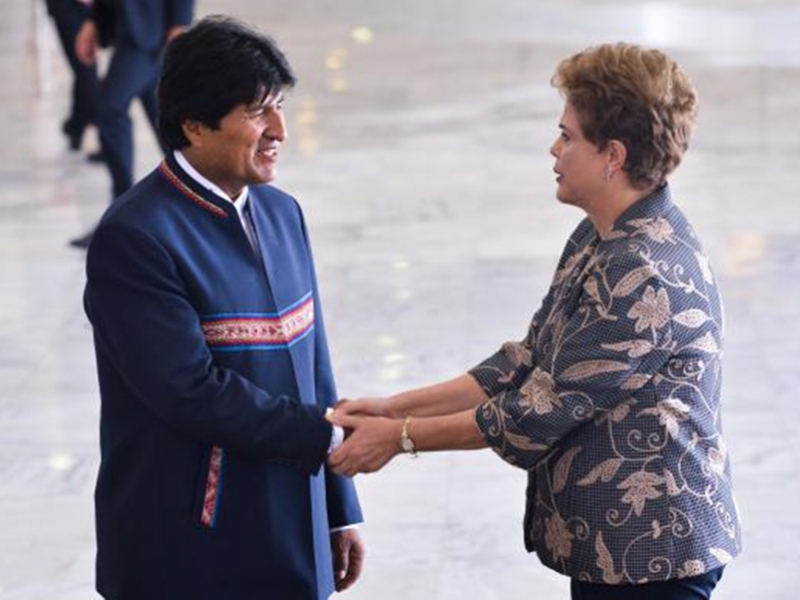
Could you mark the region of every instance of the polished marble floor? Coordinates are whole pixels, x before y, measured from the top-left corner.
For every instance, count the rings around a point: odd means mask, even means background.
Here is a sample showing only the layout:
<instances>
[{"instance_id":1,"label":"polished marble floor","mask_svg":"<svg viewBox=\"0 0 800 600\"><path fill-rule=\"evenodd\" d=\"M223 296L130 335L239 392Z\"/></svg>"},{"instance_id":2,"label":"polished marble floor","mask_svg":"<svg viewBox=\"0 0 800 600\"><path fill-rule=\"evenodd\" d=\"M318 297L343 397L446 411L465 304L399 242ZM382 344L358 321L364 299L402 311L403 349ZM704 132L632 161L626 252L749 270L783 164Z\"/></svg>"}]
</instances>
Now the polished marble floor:
<instances>
[{"instance_id":1,"label":"polished marble floor","mask_svg":"<svg viewBox=\"0 0 800 600\"><path fill-rule=\"evenodd\" d=\"M224 11L253 22L278 39L301 77L288 105L290 133L278 183L300 199L310 222L341 393L350 396L385 393L455 375L489 354L505 339L520 337L547 284L564 239L581 215L555 202L549 148L561 102L547 82L558 59L592 43L622 39L664 47L682 61L700 89L701 111L695 143L671 183L716 262L727 308L725 424L744 523L746 551L727 571L715 597L720 600L793 599L800 546L799 480L800 426L794 395L800 391L800 201L800 5L790 0L620 1L598 0L405 0L401 3L370 0L203 0L199 14ZM46 17L35 2L0 2L0 430L0 599L71 600L94 598L92 492L97 462L97 392L89 329L81 308L83 253L67 248L66 241L93 223L105 206L109 184L104 172L68 150L58 128L65 112L68 74ZM566 599L567 581L543 568L522 547L523 476L488 453L426 455L415 461L398 459L380 474L358 478L367 520L362 529L370 551L362 582L344 597L360 600ZM154 139L137 108L137 170L142 176L159 160Z\"/></svg>"}]
</instances>

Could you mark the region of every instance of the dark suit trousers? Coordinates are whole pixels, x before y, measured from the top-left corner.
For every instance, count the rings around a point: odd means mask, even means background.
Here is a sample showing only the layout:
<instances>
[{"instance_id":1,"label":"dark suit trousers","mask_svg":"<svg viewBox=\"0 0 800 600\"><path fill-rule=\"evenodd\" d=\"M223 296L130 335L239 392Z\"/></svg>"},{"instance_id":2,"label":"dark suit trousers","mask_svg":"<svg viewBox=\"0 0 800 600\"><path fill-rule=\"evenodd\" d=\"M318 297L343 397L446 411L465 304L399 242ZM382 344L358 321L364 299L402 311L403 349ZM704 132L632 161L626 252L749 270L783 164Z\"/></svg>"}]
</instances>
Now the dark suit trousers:
<instances>
[{"instance_id":1,"label":"dark suit trousers","mask_svg":"<svg viewBox=\"0 0 800 600\"><path fill-rule=\"evenodd\" d=\"M59 39L74 76L72 91L72 103L68 119L71 129L75 131L81 131L88 125L97 121L98 102L100 90L96 67L88 67L79 62L75 53L75 40L79 29L88 15L88 9L73 0L57 0L48 3L48 8L55 24Z\"/></svg>"},{"instance_id":2,"label":"dark suit trousers","mask_svg":"<svg viewBox=\"0 0 800 600\"><path fill-rule=\"evenodd\" d=\"M116 45L108 70L101 87L101 102L98 122L102 147L112 180L112 198L118 197L133 186L134 147L132 122L129 113L130 105L137 96L142 103L147 117L154 129L157 125L156 87L160 68L161 50L143 50L123 40Z\"/></svg>"},{"instance_id":3,"label":"dark suit trousers","mask_svg":"<svg viewBox=\"0 0 800 600\"><path fill-rule=\"evenodd\" d=\"M701 575L680 579L674 579L638 585L612 585L594 584L583 582L573 579L571 585L571 600L708 600L722 575L723 566Z\"/></svg>"}]
</instances>

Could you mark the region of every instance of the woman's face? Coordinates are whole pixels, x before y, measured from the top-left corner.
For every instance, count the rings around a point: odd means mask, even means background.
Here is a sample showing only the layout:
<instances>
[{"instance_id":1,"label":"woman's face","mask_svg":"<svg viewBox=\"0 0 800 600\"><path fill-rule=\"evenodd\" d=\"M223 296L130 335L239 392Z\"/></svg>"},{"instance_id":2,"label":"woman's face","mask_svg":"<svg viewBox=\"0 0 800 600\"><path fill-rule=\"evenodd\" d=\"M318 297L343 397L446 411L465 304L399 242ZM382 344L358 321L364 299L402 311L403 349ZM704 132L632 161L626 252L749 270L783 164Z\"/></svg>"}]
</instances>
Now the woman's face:
<instances>
[{"instance_id":1,"label":"woman's face","mask_svg":"<svg viewBox=\"0 0 800 600\"><path fill-rule=\"evenodd\" d=\"M549 150L556 160L553 170L557 173L557 186L556 196L561 202L577 206L586 210L601 199L606 180L606 169L608 165L608 157L583 136L575 109L567 101L559 124L560 134Z\"/></svg>"}]
</instances>

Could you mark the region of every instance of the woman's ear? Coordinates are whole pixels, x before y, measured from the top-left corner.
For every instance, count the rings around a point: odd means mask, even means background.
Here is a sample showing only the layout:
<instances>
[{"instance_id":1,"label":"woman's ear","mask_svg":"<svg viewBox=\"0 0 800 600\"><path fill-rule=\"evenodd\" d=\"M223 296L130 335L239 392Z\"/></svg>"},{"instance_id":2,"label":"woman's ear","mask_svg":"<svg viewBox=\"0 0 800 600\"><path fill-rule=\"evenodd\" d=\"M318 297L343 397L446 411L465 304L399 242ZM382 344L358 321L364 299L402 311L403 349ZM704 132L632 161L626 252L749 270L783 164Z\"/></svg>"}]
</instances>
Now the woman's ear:
<instances>
[{"instance_id":1,"label":"woman's ear","mask_svg":"<svg viewBox=\"0 0 800 600\"><path fill-rule=\"evenodd\" d=\"M613 172L615 172L623 169L627 158L627 148L620 140L613 139L608 142L608 152L609 160L608 169Z\"/></svg>"}]
</instances>

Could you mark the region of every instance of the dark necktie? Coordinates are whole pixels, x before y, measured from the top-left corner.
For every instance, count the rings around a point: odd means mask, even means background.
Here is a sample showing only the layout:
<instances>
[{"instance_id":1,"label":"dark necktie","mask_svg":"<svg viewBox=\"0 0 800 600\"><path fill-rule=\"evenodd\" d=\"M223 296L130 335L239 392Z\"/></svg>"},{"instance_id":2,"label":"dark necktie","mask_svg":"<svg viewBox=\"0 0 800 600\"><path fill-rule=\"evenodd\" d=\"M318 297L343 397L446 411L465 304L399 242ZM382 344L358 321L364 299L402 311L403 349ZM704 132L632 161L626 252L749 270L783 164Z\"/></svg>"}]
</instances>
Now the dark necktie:
<instances>
[{"instance_id":1,"label":"dark necktie","mask_svg":"<svg viewBox=\"0 0 800 600\"><path fill-rule=\"evenodd\" d=\"M256 230L251 211L251 203L248 197L244 199L245 204L243 211L245 229L245 233L257 257L261 260L261 255Z\"/></svg>"}]
</instances>

